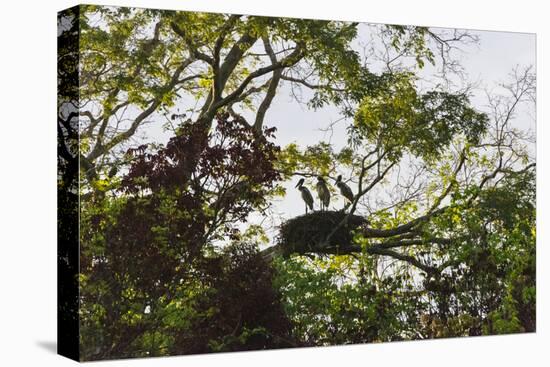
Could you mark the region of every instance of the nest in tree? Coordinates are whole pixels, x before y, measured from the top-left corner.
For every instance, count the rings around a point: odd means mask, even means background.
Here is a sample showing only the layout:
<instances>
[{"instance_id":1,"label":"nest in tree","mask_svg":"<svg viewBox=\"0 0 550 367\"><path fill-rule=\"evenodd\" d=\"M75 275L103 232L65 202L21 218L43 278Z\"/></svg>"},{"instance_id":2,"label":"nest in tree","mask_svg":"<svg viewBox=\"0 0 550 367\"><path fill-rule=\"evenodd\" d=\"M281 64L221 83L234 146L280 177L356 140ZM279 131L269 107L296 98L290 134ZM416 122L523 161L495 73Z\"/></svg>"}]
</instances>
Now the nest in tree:
<instances>
[{"instance_id":1,"label":"nest in tree","mask_svg":"<svg viewBox=\"0 0 550 367\"><path fill-rule=\"evenodd\" d=\"M340 249L344 249L353 246L353 231L359 227L364 225L368 222L365 218L355 215L349 215L342 211L317 211L290 219L281 225L278 242L282 250L283 255L287 256L294 253L302 254L310 252L325 253L338 253ZM340 224L347 216L347 220L344 224Z\"/></svg>"}]
</instances>

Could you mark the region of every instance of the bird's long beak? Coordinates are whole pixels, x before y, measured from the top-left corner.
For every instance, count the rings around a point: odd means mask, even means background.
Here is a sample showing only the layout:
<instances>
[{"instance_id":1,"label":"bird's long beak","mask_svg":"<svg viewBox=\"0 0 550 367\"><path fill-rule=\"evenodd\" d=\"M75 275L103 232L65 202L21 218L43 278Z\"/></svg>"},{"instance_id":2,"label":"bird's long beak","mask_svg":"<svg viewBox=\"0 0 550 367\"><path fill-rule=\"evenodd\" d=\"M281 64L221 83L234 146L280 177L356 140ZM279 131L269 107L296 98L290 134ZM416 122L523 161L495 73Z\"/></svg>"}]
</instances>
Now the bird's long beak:
<instances>
[{"instance_id":1,"label":"bird's long beak","mask_svg":"<svg viewBox=\"0 0 550 367\"><path fill-rule=\"evenodd\" d=\"M301 182L298 182L295 187L296 188L298 188L300 186Z\"/></svg>"}]
</instances>

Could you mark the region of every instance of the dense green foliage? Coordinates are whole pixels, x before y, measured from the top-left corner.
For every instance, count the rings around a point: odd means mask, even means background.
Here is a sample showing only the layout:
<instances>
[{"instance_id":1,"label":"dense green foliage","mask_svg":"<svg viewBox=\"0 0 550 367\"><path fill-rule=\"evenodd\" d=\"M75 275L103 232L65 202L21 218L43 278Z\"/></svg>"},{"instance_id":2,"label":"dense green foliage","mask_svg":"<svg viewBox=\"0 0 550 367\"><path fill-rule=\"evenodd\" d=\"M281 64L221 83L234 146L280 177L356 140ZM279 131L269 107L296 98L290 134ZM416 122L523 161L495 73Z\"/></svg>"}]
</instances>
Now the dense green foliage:
<instances>
[{"instance_id":1,"label":"dense green foliage","mask_svg":"<svg viewBox=\"0 0 550 367\"><path fill-rule=\"evenodd\" d=\"M299 257L276 262L277 274L276 287L282 290L286 312L294 325L293 332L308 345L329 345L345 343L374 342L442 337L515 333L535 330L535 238L534 177L530 172L513 176L500 187L484 191L478 206L470 208L458 194L452 209L430 224L430 234L453 231L454 241L435 250L432 246L417 249L445 263L442 273L422 277L406 268L392 271L383 276L376 272L377 260L364 251L349 255L309 258Z\"/></svg>"},{"instance_id":2,"label":"dense green foliage","mask_svg":"<svg viewBox=\"0 0 550 367\"><path fill-rule=\"evenodd\" d=\"M389 51L412 57L412 66L373 72L355 47L360 25L354 23L104 7L82 6L79 14L81 63L78 115L60 115L60 127L80 117L80 313L81 353L84 360L344 344L535 331L535 168L528 144L512 124L515 106L524 103L533 83L530 74L517 81L513 103L500 105L492 113L482 112L471 104L469 94L438 87L420 92L416 71L437 58L431 46L432 30L420 27L387 26L377 28ZM335 106L346 120L347 142L337 149L329 141L306 147L296 143L280 147L275 128L264 127L265 114L282 85L309 90L309 107ZM286 199L286 184L302 176L310 188L318 175L326 177L333 195L339 195L333 184L337 174L344 174L356 197L344 207L285 219L274 239L267 236L267 226L248 223L251 215L271 220L273 199ZM137 144L134 139L149 120L163 126L171 138L164 144Z\"/></svg>"}]
</instances>

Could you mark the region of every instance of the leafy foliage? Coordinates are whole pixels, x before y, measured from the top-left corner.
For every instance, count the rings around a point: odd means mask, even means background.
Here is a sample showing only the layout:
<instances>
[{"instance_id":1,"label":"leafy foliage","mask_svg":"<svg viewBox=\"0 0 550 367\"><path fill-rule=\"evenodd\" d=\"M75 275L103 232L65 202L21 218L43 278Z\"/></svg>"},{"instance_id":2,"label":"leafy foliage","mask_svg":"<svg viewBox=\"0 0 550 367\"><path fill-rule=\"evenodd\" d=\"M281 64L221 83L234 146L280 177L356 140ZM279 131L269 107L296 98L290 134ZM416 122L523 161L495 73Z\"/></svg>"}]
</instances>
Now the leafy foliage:
<instances>
[{"instance_id":1,"label":"leafy foliage","mask_svg":"<svg viewBox=\"0 0 550 367\"><path fill-rule=\"evenodd\" d=\"M359 32L357 23L92 6L83 6L60 38L63 43L80 35L79 90L78 113L60 113L60 187L75 189L80 178L80 329L82 358L86 360L419 339L535 331L536 323L535 175L521 132L509 126L516 106L530 93L529 76L515 84L513 103L503 104L505 113L484 114L472 106L468 95L437 87L420 93L415 71L437 58L428 41L434 34L424 27L389 26L380 28L389 50L413 55L415 67L372 71L354 45ZM311 89L310 107L336 106L347 121L348 140L342 148L323 141L307 147L296 142L280 148L273 129L263 125L266 112L282 84ZM298 177L335 179L336 171L353 187L354 200L341 211L318 211L283 221L276 243L267 235L273 197L286 198L285 184ZM163 119L172 136L166 144L137 144L134 139L146 121ZM60 75L61 87L74 84L75 62L61 59L67 75ZM80 129L78 147L69 146L76 126ZM63 146L79 149L79 159L62 150ZM251 112L254 122L237 113L243 110ZM264 220L258 224L248 223L252 215ZM184 100L195 106L180 112ZM75 98L74 87L63 98ZM60 200L75 199L61 194ZM261 251L263 244L274 245Z\"/></svg>"},{"instance_id":2,"label":"leafy foliage","mask_svg":"<svg viewBox=\"0 0 550 367\"><path fill-rule=\"evenodd\" d=\"M359 267L351 256L332 256L325 260L319 258L308 262L300 258L276 263L278 270L275 286L282 290L285 303L285 310L293 323L293 332L305 345L335 345L371 342L379 342L415 338L415 318L421 307L420 299L406 290L406 280L412 280L405 275L383 279L378 279L372 276L372 268L376 266L373 260L365 257Z\"/></svg>"},{"instance_id":3,"label":"leafy foliage","mask_svg":"<svg viewBox=\"0 0 550 367\"><path fill-rule=\"evenodd\" d=\"M87 346L84 355L86 359L98 359L111 357L179 354L286 346L291 342L286 319L279 304L277 292L271 286L271 276L255 245L244 242L235 221L243 221L252 209L265 203L264 196L278 175L271 165L278 147L266 140L274 131L269 129L261 138L238 119L225 114L218 117L215 131L207 137L209 145L201 154L200 163L193 173L194 180L187 190L181 188L181 167L190 151L195 149L197 140L203 138L192 125L182 126L180 133L164 147L153 153L142 147L132 150L133 163L119 188L128 194L124 198L90 203L84 208L81 263L82 272L81 283L82 333ZM219 254L212 245L212 241L221 236L230 236L234 244Z\"/></svg>"},{"instance_id":4,"label":"leafy foliage","mask_svg":"<svg viewBox=\"0 0 550 367\"><path fill-rule=\"evenodd\" d=\"M364 98L356 114L353 132L368 141L379 142L388 150L399 156L408 151L415 155L429 159L434 159L440 155L458 133L462 134L466 140L472 144L477 144L484 132L488 123L487 116L470 108L467 96L435 91L431 91L421 95L417 93L410 77L398 78L391 88L372 97Z\"/></svg>"}]
</instances>

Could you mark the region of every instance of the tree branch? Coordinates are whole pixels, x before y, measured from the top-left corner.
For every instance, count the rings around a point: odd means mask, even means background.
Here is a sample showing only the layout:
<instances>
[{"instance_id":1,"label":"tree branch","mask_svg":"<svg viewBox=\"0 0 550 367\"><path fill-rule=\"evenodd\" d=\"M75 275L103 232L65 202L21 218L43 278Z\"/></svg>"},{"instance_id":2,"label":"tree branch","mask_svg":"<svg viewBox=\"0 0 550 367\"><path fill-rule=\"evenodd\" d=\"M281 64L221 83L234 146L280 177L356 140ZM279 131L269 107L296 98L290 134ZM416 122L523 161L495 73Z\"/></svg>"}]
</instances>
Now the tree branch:
<instances>
[{"instance_id":1,"label":"tree branch","mask_svg":"<svg viewBox=\"0 0 550 367\"><path fill-rule=\"evenodd\" d=\"M322 89L329 90L337 92L344 92L345 90L346 89L338 88L334 88L327 84L313 84L309 82L304 79L295 78L287 75L282 75L281 78L283 80L292 82L304 85L306 87L314 90L317 89Z\"/></svg>"},{"instance_id":2,"label":"tree branch","mask_svg":"<svg viewBox=\"0 0 550 367\"><path fill-rule=\"evenodd\" d=\"M115 146L131 137L143 121L149 116L162 104L162 95L154 99L149 106L149 107L142 111L134 120L131 125L126 131L122 132L115 136L107 143L103 143L103 132L98 133L98 141L91 152L86 157L88 161L92 162L100 156L111 149ZM175 71L170 80L163 88L163 90L172 90L178 82L181 74L189 65L196 60L192 58L189 58L181 63L179 67Z\"/></svg>"},{"instance_id":3,"label":"tree branch","mask_svg":"<svg viewBox=\"0 0 550 367\"><path fill-rule=\"evenodd\" d=\"M255 121L253 127L256 132L261 132L265 115L273 100L275 96L278 85L281 78L282 73L282 69L277 69L273 71L273 76L270 81L269 86L263 101L261 103L257 111ZM272 65L276 65L278 61L269 41L268 37L263 37L264 47L270 58Z\"/></svg>"},{"instance_id":4,"label":"tree branch","mask_svg":"<svg viewBox=\"0 0 550 367\"><path fill-rule=\"evenodd\" d=\"M300 59L302 54L301 47L297 47L294 52L275 64L260 68L249 74L237 88L231 93L217 102L213 103L210 109L212 110L216 110L227 105L235 100L245 89L250 82L254 79L269 73L276 70L291 66L297 63Z\"/></svg>"},{"instance_id":5,"label":"tree branch","mask_svg":"<svg viewBox=\"0 0 550 367\"><path fill-rule=\"evenodd\" d=\"M173 20L170 24L171 28L176 34L182 38L189 49L191 54L197 59L204 61L210 65L213 66L215 62L213 58L199 51L197 46L193 44L193 42L188 36L183 29L181 29Z\"/></svg>"}]
</instances>

